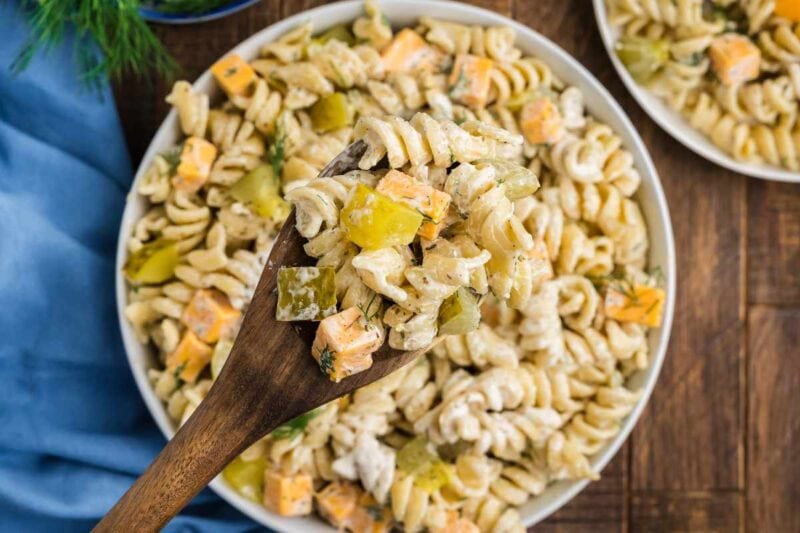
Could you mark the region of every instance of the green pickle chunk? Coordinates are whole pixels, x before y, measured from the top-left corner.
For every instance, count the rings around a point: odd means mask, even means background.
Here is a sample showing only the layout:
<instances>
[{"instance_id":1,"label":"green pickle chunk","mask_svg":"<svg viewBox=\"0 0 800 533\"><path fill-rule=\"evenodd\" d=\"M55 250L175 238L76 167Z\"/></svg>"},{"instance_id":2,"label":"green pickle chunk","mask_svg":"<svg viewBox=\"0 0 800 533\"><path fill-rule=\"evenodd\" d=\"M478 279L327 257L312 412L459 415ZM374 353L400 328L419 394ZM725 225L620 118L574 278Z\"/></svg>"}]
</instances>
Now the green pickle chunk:
<instances>
[{"instance_id":1,"label":"green pickle chunk","mask_svg":"<svg viewBox=\"0 0 800 533\"><path fill-rule=\"evenodd\" d=\"M335 269L331 267L281 267L278 273L278 304L276 310L276 319L280 321L319 320L336 313L336 304Z\"/></svg>"},{"instance_id":2,"label":"green pickle chunk","mask_svg":"<svg viewBox=\"0 0 800 533\"><path fill-rule=\"evenodd\" d=\"M497 182L503 187L506 197L512 201L533 195L539 189L540 183L535 173L529 169L515 163L508 161L496 159L484 160L477 163L477 167L492 166L496 170L497 176Z\"/></svg>"},{"instance_id":3,"label":"green pickle chunk","mask_svg":"<svg viewBox=\"0 0 800 533\"><path fill-rule=\"evenodd\" d=\"M230 187L229 192L233 198L251 207L258 216L271 219L277 222L283 222L288 216L292 207L280 195L280 183L271 165L265 164L250 171Z\"/></svg>"},{"instance_id":4,"label":"green pickle chunk","mask_svg":"<svg viewBox=\"0 0 800 533\"><path fill-rule=\"evenodd\" d=\"M624 37L617 42L616 49L617 55L631 75L638 83L647 83L655 74L669 59L669 43L664 40L657 40L638 37Z\"/></svg>"},{"instance_id":5,"label":"green pickle chunk","mask_svg":"<svg viewBox=\"0 0 800 533\"><path fill-rule=\"evenodd\" d=\"M341 224L346 235L349 240L364 249L377 249L399 245L406 245L412 242L423 220L422 214L402 203L394 201L388 197L362 184L358 184L355 189L350 199L340 213Z\"/></svg>"},{"instance_id":6,"label":"green pickle chunk","mask_svg":"<svg viewBox=\"0 0 800 533\"><path fill-rule=\"evenodd\" d=\"M322 45L333 39L338 40L350 46L356 45L356 41L355 37L346 24L338 24L312 39L313 42Z\"/></svg>"},{"instance_id":7,"label":"green pickle chunk","mask_svg":"<svg viewBox=\"0 0 800 533\"><path fill-rule=\"evenodd\" d=\"M446 299L440 306L438 320L439 323L438 332L441 335L464 334L477 329L481 318L479 306L477 300L469 290L464 287L460 287L454 294Z\"/></svg>"},{"instance_id":8,"label":"green pickle chunk","mask_svg":"<svg viewBox=\"0 0 800 533\"><path fill-rule=\"evenodd\" d=\"M245 461L240 457L236 457L223 471L223 476L228 483L238 492L249 499L257 502L261 502L263 497L264 479L264 474L266 466L265 460L262 456L253 461Z\"/></svg>"},{"instance_id":9,"label":"green pickle chunk","mask_svg":"<svg viewBox=\"0 0 800 533\"><path fill-rule=\"evenodd\" d=\"M130 255L123 268L125 275L130 282L137 283L161 283L173 277L175 269L179 261L179 255L176 242L166 239L159 239L146 244L142 248Z\"/></svg>"},{"instance_id":10,"label":"green pickle chunk","mask_svg":"<svg viewBox=\"0 0 800 533\"><path fill-rule=\"evenodd\" d=\"M442 487L450 482L452 478L452 466L442 461L434 451L425 437L419 435L407 443L398 451L396 460L398 468L409 475L413 475L415 485L428 492L432 492Z\"/></svg>"},{"instance_id":11,"label":"green pickle chunk","mask_svg":"<svg viewBox=\"0 0 800 533\"><path fill-rule=\"evenodd\" d=\"M329 95L321 97L310 109L310 114L313 128L320 133L329 131L352 125L354 121L355 111L344 93L339 92L335 92Z\"/></svg>"}]
</instances>

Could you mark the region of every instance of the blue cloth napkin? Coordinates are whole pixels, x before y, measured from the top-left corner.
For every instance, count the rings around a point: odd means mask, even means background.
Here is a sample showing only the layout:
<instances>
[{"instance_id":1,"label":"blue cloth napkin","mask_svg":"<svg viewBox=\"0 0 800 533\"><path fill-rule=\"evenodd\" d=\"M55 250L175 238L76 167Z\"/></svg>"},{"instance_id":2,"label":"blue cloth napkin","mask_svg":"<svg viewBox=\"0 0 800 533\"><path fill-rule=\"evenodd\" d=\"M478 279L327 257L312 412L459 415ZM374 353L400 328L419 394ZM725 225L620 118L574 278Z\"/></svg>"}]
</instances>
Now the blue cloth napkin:
<instances>
[{"instance_id":1,"label":"blue cloth napkin","mask_svg":"<svg viewBox=\"0 0 800 533\"><path fill-rule=\"evenodd\" d=\"M29 31L14 2L0 2L0 155L0 531L88 531L117 500L166 443L145 408L132 379L121 343L114 303L114 255L118 225L133 174L110 90L104 87L101 101L97 94L80 87L69 40L46 55L37 57L25 73L15 78L7 70ZM206 489L166 530L171 531L245 531L257 529L255 524Z\"/></svg>"}]
</instances>

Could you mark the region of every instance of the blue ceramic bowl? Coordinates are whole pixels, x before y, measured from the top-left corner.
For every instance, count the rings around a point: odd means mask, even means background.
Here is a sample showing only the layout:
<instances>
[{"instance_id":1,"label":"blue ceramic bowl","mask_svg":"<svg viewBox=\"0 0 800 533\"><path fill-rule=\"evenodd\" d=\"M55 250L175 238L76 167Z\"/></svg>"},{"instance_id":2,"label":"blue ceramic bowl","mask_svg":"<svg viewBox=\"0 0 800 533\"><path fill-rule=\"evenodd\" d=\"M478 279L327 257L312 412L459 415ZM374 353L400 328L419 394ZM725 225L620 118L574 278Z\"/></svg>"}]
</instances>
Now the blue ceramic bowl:
<instances>
[{"instance_id":1,"label":"blue ceramic bowl","mask_svg":"<svg viewBox=\"0 0 800 533\"><path fill-rule=\"evenodd\" d=\"M232 0L226 4L205 13L199 14L163 13L152 7L142 6L139 10L143 18L151 22L167 24L188 24L204 22L224 17L257 3L260 0Z\"/></svg>"}]
</instances>

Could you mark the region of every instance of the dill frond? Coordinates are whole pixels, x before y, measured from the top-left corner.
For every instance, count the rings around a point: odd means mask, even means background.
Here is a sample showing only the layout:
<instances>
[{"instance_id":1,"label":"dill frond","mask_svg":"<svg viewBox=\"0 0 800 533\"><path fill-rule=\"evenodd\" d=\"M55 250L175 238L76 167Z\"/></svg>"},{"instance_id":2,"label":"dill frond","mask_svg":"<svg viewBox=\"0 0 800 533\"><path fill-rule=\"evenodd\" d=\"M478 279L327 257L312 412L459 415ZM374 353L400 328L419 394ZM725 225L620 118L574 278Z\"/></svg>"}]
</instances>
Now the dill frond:
<instances>
[{"instance_id":1,"label":"dill frond","mask_svg":"<svg viewBox=\"0 0 800 533\"><path fill-rule=\"evenodd\" d=\"M11 71L18 74L26 69L35 55L40 52L46 52L63 42L68 25L73 25L76 31L75 59L81 71L81 81L88 87L99 89L106 75L117 80L127 71L141 78L153 70L168 79L172 79L178 71L178 66L138 13L139 0L25 0L22 7L27 11L31 34L12 63Z\"/></svg>"},{"instance_id":2,"label":"dill frond","mask_svg":"<svg viewBox=\"0 0 800 533\"><path fill-rule=\"evenodd\" d=\"M161 12L171 14L200 14L205 13L222 6L231 0L160 0L156 2L152 2L154 9Z\"/></svg>"}]
</instances>

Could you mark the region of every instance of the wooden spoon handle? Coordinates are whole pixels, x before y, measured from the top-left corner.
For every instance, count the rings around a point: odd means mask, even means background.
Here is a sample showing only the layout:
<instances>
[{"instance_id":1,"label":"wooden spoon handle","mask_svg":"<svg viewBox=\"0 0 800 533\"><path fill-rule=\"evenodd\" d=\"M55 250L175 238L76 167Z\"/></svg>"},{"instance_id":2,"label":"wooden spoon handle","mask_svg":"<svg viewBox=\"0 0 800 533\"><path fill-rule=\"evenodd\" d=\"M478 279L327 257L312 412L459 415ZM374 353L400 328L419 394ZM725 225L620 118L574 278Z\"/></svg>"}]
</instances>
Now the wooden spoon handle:
<instances>
[{"instance_id":1,"label":"wooden spoon handle","mask_svg":"<svg viewBox=\"0 0 800 533\"><path fill-rule=\"evenodd\" d=\"M130 531L143 532L158 531L219 473L232 459L271 428L264 426L264 421L272 419L268 406L251 404L263 404L258 399L239 396L239 400L246 405L229 406L232 391L226 391L226 386L236 382L220 380L190 418L180 429L144 473L97 525L92 531L99 532L115 532ZM247 407L253 407L252 413L261 413L261 417L224 416L234 408L237 415L248 412ZM276 426L280 423L276 420L269 425Z\"/></svg>"}]
</instances>

